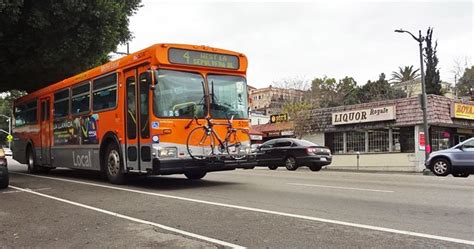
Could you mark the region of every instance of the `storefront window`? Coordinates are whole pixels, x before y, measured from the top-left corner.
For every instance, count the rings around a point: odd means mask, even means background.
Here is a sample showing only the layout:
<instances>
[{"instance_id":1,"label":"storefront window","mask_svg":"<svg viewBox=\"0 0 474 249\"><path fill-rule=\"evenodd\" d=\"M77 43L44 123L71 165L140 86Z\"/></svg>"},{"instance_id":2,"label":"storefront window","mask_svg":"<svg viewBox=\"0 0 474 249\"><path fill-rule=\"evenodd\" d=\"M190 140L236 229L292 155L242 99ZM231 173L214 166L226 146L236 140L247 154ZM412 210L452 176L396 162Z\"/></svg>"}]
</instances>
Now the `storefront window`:
<instances>
[{"instance_id":1,"label":"storefront window","mask_svg":"<svg viewBox=\"0 0 474 249\"><path fill-rule=\"evenodd\" d=\"M346 137L347 143L347 152L350 153L361 152L365 152L365 132L353 131L346 133L347 139Z\"/></svg>"},{"instance_id":2,"label":"storefront window","mask_svg":"<svg viewBox=\"0 0 474 249\"><path fill-rule=\"evenodd\" d=\"M381 152L392 152L413 153L415 150L414 131L414 127L403 127L399 128L392 128L392 147L390 151L390 129L383 129L363 131L353 131L345 132L325 133L325 145L330 148L333 154L355 153L359 152L363 153L368 152L376 153ZM344 147L346 147L346 151L344 151ZM366 151L366 145L368 146Z\"/></svg>"},{"instance_id":3,"label":"storefront window","mask_svg":"<svg viewBox=\"0 0 474 249\"><path fill-rule=\"evenodd\" d=\"M369 152L388 152L389 150L389 130L369 130L368 132L369 148Z\"/></svg>"},{"instance_id":4,"label":"storefront window","mask_svg":"<svg viewBox=\"0 0 474 249\"><path fill-rule=\"evenodd\" d=\"M431 141L432 151L436 151L451 148L450 143L451 133L449 129L446 129L437 127L433 127L431 130Z\"/></svg>"}]
</instances>

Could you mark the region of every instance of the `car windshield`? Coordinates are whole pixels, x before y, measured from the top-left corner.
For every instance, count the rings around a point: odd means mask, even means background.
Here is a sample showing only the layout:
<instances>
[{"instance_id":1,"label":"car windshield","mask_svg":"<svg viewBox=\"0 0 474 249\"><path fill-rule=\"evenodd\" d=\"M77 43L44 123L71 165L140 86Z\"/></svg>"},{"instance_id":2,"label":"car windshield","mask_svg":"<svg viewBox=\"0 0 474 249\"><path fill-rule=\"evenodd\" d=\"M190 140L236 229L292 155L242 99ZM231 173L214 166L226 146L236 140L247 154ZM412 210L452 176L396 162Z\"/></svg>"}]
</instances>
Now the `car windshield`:
<instances>
[{"instance_id":1,"label":"car windshield","mask_svg":"<svg viewBox=\"0 0 474 249\"><path fill-rule=\"evenodd\" d=\"M210 98L210 110L212 118L231 118L232 114L235 119L248 119L247 92L246 79L240 76L218 75L209 75L208 79Z\"/></svg>"},{"instance_id":2,"label":"car windshield","mask_svg":"<svg viewBox=\"0 0 474 249\"><path fill-rule=\"evenodd\" d=\"M205 104L203 82L203 78L200 74L167 70L159 70L157 76L157 83L155 87L153 99L154 107L154 114L158 117L176 117L180 118L199 117L204 117L205 113Z\"/></svg>"}]
</instances>

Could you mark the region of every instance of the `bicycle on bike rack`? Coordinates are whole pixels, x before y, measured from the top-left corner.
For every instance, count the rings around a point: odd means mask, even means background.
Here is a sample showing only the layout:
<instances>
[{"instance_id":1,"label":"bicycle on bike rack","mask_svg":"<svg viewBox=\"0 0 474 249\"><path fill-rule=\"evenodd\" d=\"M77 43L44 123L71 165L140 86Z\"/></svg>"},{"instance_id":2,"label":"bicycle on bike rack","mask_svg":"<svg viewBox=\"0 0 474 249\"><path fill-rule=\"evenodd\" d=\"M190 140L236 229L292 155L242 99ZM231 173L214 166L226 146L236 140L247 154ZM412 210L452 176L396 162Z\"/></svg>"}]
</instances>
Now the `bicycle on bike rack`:
<instances>
[{"instance_id":1,"label":"bicycle on bike rack","mask_svg":"<svg viewBox=\"0 0 474 249\"><path fill-rule=\"evenodd\" d=\"M227 117L227 123L214 123L210 117L206 117L206 124L202 125L199 123L197 117L194 117L185 128L188 129L194 120L200 126L193 129L189 134L186 145L188 153L192 159L201 161L210 159L210 160L221 157L230 157L231 159L238 160L244 159L250 152L250 136L248 130L239 128L234 128L232 124L233 115L230 120ZM221 138L213 128L217 125L223 125L227 126L227 131L224 139Z\"/></svg>"}]
</instances>

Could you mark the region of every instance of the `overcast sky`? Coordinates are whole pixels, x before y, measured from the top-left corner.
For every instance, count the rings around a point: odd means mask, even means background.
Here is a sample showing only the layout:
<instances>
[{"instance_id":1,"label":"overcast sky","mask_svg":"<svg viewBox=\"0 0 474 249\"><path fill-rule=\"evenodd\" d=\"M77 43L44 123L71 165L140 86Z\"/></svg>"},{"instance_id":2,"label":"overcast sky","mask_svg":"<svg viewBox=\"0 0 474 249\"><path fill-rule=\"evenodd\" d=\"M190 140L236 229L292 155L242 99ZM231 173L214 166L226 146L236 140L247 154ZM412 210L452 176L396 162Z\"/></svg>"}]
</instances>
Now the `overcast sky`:
<instances>
[{"instance_id":1,"label":"overcast sky","mask_svg":"<svg viewBox=\"0 0 474 249\"><path fill-rule=\"evenodd\" d=\"M130 50L134 52L155 43L179 43L205 45L237 51L246 54L249 60L248 84L262 88L285 78L302 77L309 79L326 76L339 79L348 76L354 77L358 84L364 84L369 80L375 80L382 71L388 76L400 66L413 65L419 69L419 53L417 42L407 34L394 33L394 29L402 28L416 34L421 29L424 36L428 27L434 27L434 38L438 39L438 56L442 81L453 82L453 72L454 60L468 58L472 65L474 40L473 28L474 18L474 7L472 1L420 1L416 2L356 1L282 2L247 1L243 2L170 2L143 0L143 7L130 19L130 28L135 37L130 44ZM126 50L122 45L119 50Z\"/></svg>"}]
</instances>

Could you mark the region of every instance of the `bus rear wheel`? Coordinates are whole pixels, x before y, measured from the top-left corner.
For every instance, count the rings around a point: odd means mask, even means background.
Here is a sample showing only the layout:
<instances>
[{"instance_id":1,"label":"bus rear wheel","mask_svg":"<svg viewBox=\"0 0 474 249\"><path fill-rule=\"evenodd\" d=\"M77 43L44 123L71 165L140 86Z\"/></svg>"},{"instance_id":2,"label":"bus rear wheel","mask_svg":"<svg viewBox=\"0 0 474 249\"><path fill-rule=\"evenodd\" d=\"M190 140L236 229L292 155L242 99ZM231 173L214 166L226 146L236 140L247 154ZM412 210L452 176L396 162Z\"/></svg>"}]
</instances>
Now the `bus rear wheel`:
<instances>
[{"instance_id":1,"label":"bus rear wheel","mask_svg":"<svg viewBox=\"0 0 474 249\"><path fill-rule=\"evenodd\" d=\"M33 173L37 173L39 172L39 168L35 165L34 155L33 153L33 149L30 147L28 147L27 152L27 161L28 173L33 174Z\"/></svg>"},{"instance_id":2,"label":"bus rear wheel","mask_svg":"<svg viewBox=\"0 0 474 249\"><path fill-rule=\"evenodd\" d=\"M107 177L109 181L110 182L114 184L124 184L125 182L125 175L123 171L123 163L121 159L118 146L114 143L112 143L108 145L105 156L104 161L105 169Z\"/></svg>"}]
</instances>

